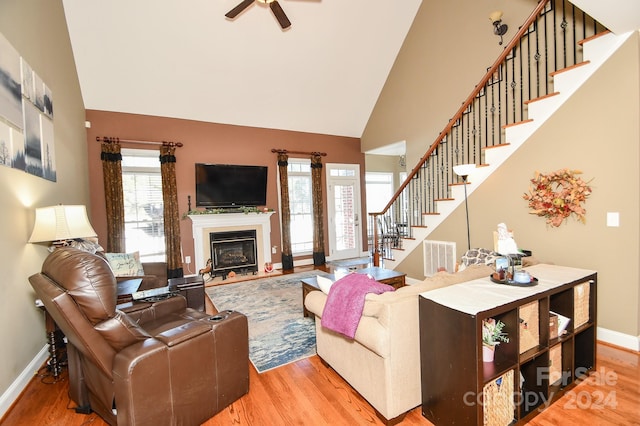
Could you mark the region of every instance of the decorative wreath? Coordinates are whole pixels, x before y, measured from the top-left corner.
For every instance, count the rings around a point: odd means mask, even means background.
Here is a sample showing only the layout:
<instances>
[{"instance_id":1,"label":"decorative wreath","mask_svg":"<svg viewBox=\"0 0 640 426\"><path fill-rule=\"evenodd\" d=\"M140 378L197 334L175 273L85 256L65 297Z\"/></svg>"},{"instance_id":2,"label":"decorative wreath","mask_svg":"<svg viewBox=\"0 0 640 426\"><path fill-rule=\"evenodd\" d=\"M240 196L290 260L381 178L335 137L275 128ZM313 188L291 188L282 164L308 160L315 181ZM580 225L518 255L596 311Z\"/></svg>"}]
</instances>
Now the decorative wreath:
<instances>
[{"instance_id":1,"label":"decorative wreath","mask_svg":"<svg viewBox=\"0 0 640 426\"><path fill-rule=\"evenodd\" d=\"M591 193L591 189L587 182L575 175L582 174L579 170L562 169L551 173L543 174L536 171L535 178L530 180L531 184L528 193L523 194L523 198L529 202L530 214L546 217L546 223L554 227L558 227L573 213L582 223L586 221L586 210L581 206Z\"/></svg>"}]
</instances>

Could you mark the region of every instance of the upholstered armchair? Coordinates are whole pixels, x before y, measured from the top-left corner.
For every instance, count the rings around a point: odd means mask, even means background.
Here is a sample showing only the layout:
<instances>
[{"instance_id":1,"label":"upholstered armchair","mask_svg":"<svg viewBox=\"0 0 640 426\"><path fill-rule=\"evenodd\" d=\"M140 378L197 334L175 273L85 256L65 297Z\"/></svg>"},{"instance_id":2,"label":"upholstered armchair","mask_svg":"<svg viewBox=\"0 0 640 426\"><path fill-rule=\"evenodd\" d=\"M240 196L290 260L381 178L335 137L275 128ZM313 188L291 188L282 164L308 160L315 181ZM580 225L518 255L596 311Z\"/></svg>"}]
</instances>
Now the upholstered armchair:
<instances>
[{"instance_id":1,"label":"upholstered armchair","mask_svg":"<svg viewBox=\"0 0 640 426\"><path fill-rule=\"evenodd\" d=\"M82 408L90 408L111 425L196 425L204 422L248 391L248 333L246 316L236 312L226 311L211 315L188 308L184 297L176 296L152 303L137 303L126 313L116 309L116 280L104 258L72 248L59 248L49 255L42 266L42 272L29 277L31 285L49 313L68 339L70 386L71 398Z\"/></svg>"}]
</instances>

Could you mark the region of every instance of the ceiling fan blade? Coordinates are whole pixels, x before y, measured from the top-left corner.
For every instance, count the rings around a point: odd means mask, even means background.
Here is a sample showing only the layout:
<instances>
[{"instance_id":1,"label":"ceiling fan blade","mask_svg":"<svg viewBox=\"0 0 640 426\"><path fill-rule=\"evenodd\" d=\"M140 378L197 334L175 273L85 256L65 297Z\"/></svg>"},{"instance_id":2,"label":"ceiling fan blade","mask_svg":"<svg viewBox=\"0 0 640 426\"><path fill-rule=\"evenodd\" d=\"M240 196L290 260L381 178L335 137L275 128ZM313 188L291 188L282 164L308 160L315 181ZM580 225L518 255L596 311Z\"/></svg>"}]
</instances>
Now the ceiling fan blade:
<instances>
[{"instance_id":1,"label":"ceiling fan blade","mask_svg":"<svg viewBox=\"0 0 640 426\"><path fill-rule=\"evenodd\" d=\"M228 18L232 19L234 18L243 11L249 6L254 3L255 0L243 0L243 1L226 14L224 15Z\"/></svg>"},{"instance_id":2,"label":"ceiling fan blade","mask_svg":"<svg viewBox=\"0 0 640 426\"><path fill-rule=\"evenodd\" d=\"M270 3L270 7L272 11L282 28L283 29L285 29L291 26L291 23L287 17L285 13L277 1L274 1Z\"/></svg>"}]
</instances>

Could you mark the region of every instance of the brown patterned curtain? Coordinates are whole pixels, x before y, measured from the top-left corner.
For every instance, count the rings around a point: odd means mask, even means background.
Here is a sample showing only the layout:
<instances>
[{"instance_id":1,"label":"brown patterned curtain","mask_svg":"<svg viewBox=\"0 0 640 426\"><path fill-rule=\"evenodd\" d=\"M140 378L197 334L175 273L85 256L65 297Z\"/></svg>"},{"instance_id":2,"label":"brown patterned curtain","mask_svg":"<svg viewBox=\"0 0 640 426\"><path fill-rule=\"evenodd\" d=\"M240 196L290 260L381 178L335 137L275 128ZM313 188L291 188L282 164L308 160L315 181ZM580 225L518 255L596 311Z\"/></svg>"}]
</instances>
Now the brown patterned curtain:
<instances>
[{"instance_id":1,"label":"brown patterned curtain","mask_svg":"<svg viewBox=\"0 0 640 426\"><path fill-rule=\"evenodd\" d=\"M315 153L311 158L312 195L314 229L313 230L313 256L314 266L321 266L326 263L324 247L324 228L322 178L322 170L323 166L321 160L321 156Z\"/></svg>"},{"instance_id":2,"label":"brown patterned curtain","mask_svg":"<svg viewBox=\"0 0 640 426\"><path fill-rule=\"evenodd\" d=\"M290 210L289 203L288 180L288 173L287 169L288 165L288 155L284 153L278 153L278 163L281 197L281 209L282 231L282 268L286 271L294 269L292 251L291 247L290 226Z\"/></svg>"},{"instance_id":3,"label":"brown patterned curtain","mask_svg":"<svg viewBox=\"0 0 640 426\"><path fill-rule=\"evenodd\" d=\"M164 228L167 265L167 278L176 278L183 277L183 273L181 253L180 222L178 204L175 165L176 160L175 155L175 146L171 145L162 145L160 149L160 159L162 183Z\"/></svg>"},{"instance_id":4,"label":"brown patterned curtain","mask_svg":"<svg viewBox=\"0 0 640 426\"><path fill-rule=\"evenodd\" d=\"M122 161L121 148L119 143L102 143L101 157L103 168L104 189L105 195L107 230L107 238L106 251L112 253L120 253L125 251L124 199L123 192L122 172L121 161Z\"/></svg>"}]
</instances>

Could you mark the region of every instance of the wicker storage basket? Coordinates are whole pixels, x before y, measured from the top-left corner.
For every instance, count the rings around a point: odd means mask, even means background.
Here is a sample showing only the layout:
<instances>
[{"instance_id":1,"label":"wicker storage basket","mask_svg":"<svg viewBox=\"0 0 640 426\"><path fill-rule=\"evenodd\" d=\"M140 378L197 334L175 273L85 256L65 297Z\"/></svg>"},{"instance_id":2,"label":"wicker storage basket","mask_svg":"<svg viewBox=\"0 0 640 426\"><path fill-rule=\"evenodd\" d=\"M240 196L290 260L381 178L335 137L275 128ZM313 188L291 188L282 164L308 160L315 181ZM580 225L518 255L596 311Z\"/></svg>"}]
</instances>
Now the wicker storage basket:
<instances>
[{"instance_id":1,"label":"wicker storage basket","mask_svg":"<svg viewBox=\"0 0 640 426\"><path fill-rule=\"evenodd\" d=\"M539 314L538 301L534 301L519 307L519 317L520 321L519 334L519 348L521 354L539 345Z\"/></svg>"},{"instance_id":2,"label":"wicker storage basket","mask_svg":"<svg viewBox=\"0 0 640 426\"><path fill-rule=\"evenodd\" d=\"M559 344L554 346L549 349L549 381L552 385L559 381L562 377L562 346L563 345Z\"/></svg>"},{"instance_id":3,"label":"wicker storage basket","mask_svg":"<svg viewBox=\"0 0 640 426\"><path fill-rule=\"evenodd\" d=\"M486 384L483 389L483 418L485 426L499 426L508 425L513 422L515 409L514 398L514 370L509 370L499 378Z\"/></svg>"},{"instance_id":4,"label":"wicker storage basket","mask_svg":"<svg viewBox=\"0 0 640 426\"><path fill-rule=\"evenodd\" d=\"M591 283L587 282L582 284L576 285L574 288L574 328L580 327L582 325L586 324L589 320L589 310L590 288L590 284Z\"/></svg>"}]
</instances>

